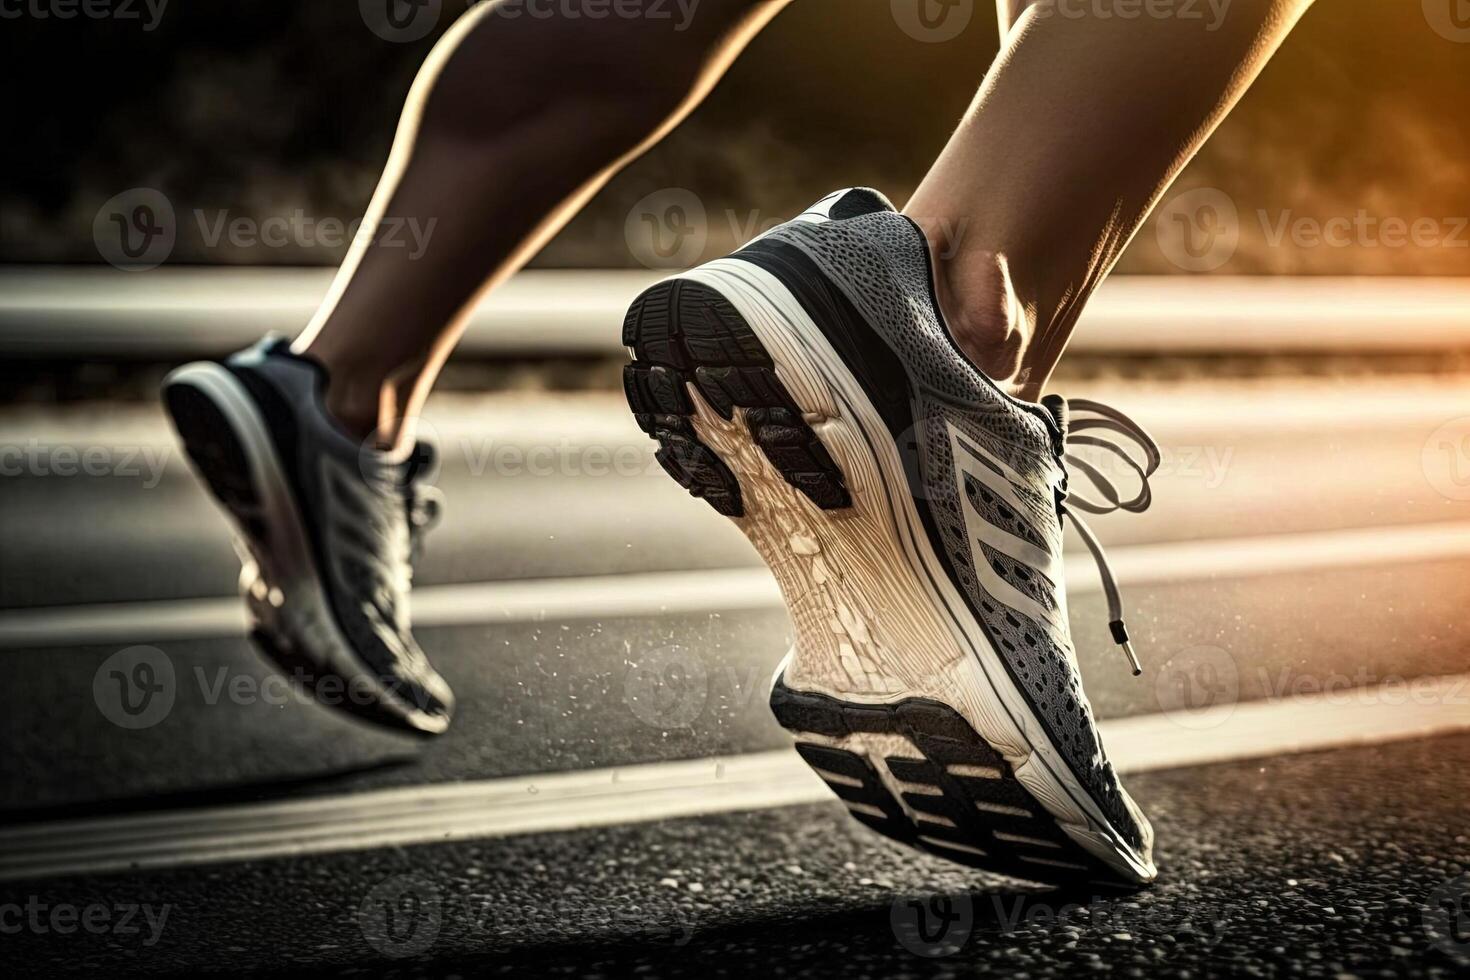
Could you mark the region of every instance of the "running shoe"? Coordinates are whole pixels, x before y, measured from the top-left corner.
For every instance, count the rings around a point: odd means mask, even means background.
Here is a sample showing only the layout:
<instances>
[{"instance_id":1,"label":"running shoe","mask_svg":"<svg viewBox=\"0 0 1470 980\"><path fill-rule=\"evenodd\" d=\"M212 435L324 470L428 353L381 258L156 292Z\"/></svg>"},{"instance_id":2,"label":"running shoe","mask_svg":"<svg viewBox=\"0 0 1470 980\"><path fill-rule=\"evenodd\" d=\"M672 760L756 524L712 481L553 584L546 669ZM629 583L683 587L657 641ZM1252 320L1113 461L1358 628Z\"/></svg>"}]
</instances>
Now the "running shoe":
<instances>
[{"instance_id":1,"label":"running shoe","mask_svg":"<svg viewBox=\"0 0 1470 980\"><path fill-rule=\"evenodd\" d=\"M401 458L364 446L341 429L324 408L325 372L318 363L293 354L285 340L269 338L221 363L201 362L178 367L163 382L163 401L193 466L234 524L242 560L241 586L258 648L320 702L388 727L425 735L441 734L449 724L454 700L448 685L431 665L411 634L409 602L413 563L440 508L438 493L424 478L433 468L433 448L421 442Z\"/></svg>"},{"instance_id":2,"label":"running shoe","mask_svg":"<svg viewBox=\"0 0 1470 980\"><path fill-rule=\"evenodd\" d=\"M969 865L1043 883L1136 885L1153 879L1152 828L1107 761L1081 682L1067 619L1062 559L1062 520L1072 520L1098 562L1110 606L1113 636L1138 672L1112 575L1096 539L1075 513L1144 509L1159 451L1143 431L1118 412L1093 402L1023 402L1005 393L956 349L937 305L924 233L876 191L854 188L831 196L732 255L656 284L636 299L625 321L625 391L639 425L661 444L656 456L674 480L736 522L775 573L795 626L796 643L776 674L770 701L779 722L795 734L796 748L858 820L893 838ZM1124 500L1104 469L1074 451L1114 451L1137 472L1145 489ZM1094 485L1100 501L1069 490L1068 461Z\"/></svg>"}]
</instances>

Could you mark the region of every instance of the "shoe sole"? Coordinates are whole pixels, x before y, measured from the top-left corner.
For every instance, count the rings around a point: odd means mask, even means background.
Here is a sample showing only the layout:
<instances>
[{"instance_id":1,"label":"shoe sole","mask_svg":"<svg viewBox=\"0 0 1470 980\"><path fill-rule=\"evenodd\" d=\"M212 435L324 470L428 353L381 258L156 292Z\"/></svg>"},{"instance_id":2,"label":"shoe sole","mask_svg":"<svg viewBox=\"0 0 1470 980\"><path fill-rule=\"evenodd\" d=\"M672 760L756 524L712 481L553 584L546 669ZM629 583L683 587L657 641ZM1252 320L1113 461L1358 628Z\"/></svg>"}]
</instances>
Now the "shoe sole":
<instances>
[{"instance_id":1,"label":"shoe sole","mask_svg":"<svg viewBox=\"0 0 1470 980\"><path fill-rule=\"evenodd\" d=\"M332 615L301 517L264 421L245 387L228 369L213 363L193 363L168 374L161 389L164 405L196 474L221 505L266 581L290 599L291 628L255 628L250 635L259 650L287 676L305 676L318 701L379 725L425 735L441 734L448 726L448 719L418 709L388 689L354 654ZM273 607L277 616L288 612L269 594L253 597L257 607ZM293 643L293 634L304 638ZM330 688L316 689L330 681Z\"/></svg>"},{"instance_id":2,"label":"shoe sole","mask_svg":"<svg viewBox=\"0 0 1470 980\"><path fill-rule=\"evenodd\" d=\"M625 370L625 392L640 427L660 443L657 459L677 482L736 522L774 572L796 628L796 643L777 674L770 701L777 718L795 737L797 750L860 821L890 837L967 865L1035 881L1133 886L1153 879L1148 822L1142 851L1126 843L1068 769L980 629L949 582L922 529L892 437L850 373L787 288L766 271L737 259L723 259L652 287L633 302L622 338L634 358Z\"/></svg>"}]
</instances>

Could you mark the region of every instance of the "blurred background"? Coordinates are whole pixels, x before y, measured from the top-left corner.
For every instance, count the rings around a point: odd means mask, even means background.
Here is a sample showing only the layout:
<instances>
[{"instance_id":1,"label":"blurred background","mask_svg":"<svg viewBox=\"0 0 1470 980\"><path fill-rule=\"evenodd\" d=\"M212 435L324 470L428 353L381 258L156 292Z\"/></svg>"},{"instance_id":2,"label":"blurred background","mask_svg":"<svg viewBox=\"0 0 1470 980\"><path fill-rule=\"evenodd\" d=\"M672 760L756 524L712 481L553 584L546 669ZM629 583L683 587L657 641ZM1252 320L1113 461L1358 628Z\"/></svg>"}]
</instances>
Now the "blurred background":
<instances>
[{"instance_id":1,"label":"blurred background","mask_svg":"<svg viewBox=\"0 0 1470 980\"><path fill-rule=\"evenodd\" d=\"M939 37L906 31L902 0L799 0L773 24L687 124L613 180L538 258L479 308L423 424L442 449L447 512L414 579L417 636L460 696L455 728L432 745L408 744L286 691L246 639L229 528L191 473L155 400L170 367L302 328L322 295L375 184L414 72L464 0L423 0L407 40L384 37L379 2L122 0L85 8L30 0L0 8L9 134L0 147L0 746L0 924L8 901L154 902L174 909L159 939L6 934L44 972L90 964L114 972L361 968L420 954L438 963L677 973L703 955L730 969L765 969L772 949L819 972L834 956L891 977L921 962L895 944L889 912L914 895L984 889L940 862L887 848L787 770L789 740L768 715L764 689L791 636L771 580L740 534L665 478L622 402L618 328L630 297L672 269L722 255L836 187L868 183L902 202L946 139L997 49L989 2L960 0L958 28ZM1470 167L1470 20L1462 0L1322 0L1169 193L1087 311L1054 387L1117 405L1151 429L1165 451L1149 514L1095 521L1123 586L1146 676L1129 678L1107 637L1104 597L1079 541L1069 540L1071 607L1081 667L1111 752L1160 830L1163 879L1128 925L1020 935L977 913L971 952L1041 976L1031 952L1078 970L1130 956L1230 974L1284 968L1301 949L1337 945L1322 967L1340 975L1441 972L1470 962L1470 918L1443 920L1443 909L1470 909L1470 853L1463 832L1470 712ZM439 915L427 947L387 940L361 916L384 887ZM147 663L169 695L145 720L126 714L106 680L119 663ZM632 766L680 803L634 816L614 774ZM161 230L141 256L125 254L115 229L145 205ZM689 234L670 249L660 235L676 210Z\"/></svg>"},{"instance_id":2,"label":"blurred background","mask_svg":"<svg viewBox=\"0 0 1470 980\"><path fill-rule=\"evenodd\" d=\"M93 221L105 201L133 187L157 188L171 200L178 214L178 239L168 261L181 264L332 265L344 254L340 246L290 241L280 247L208 241L195 212L261 221L271 216L355 219L366 205L387 153L404 96L421 60L465 0L444 0L418 41L387 43L368 28L357 4L254 0L248 3L166 4L157 17L139 0L136 20L31 18L6 21L7 72L25 95L8 107L10 131L25 137L5 141L0 261L96 263ZM1440 34L1418 0L1334 0L1313 11L1175 188L1218 188L1235 203L1240 221L1239 247L1213 271L1223 274L1463 275L1470 271L1470 232L1452 224L1464 210L1470 140L1461 116L1470 45ZM713 216L741 216L712 222L706 258L724 254L742 241L742 223L780 221L834 187L867 184L905 200L944 142L997 49L993 15L983 1L964 30L939 44L904 33L885 0L801 0L756 41L715 93L687 124L620 176L534 263L538 267L621 267L638 264L623 238L624 218L638 200L665 187L695 190ZM1343 244L1316 246L1272 230L1306 221L1356 220L1360 212L1371 220L1435 221L1437 230L1385 245L1380 234L1352 233ZM1119 272L1169 274L1184 271L1145 233L1124 258ZM1441 29L1456 32L1447 13Z\"/></svg>"}]
</instances>

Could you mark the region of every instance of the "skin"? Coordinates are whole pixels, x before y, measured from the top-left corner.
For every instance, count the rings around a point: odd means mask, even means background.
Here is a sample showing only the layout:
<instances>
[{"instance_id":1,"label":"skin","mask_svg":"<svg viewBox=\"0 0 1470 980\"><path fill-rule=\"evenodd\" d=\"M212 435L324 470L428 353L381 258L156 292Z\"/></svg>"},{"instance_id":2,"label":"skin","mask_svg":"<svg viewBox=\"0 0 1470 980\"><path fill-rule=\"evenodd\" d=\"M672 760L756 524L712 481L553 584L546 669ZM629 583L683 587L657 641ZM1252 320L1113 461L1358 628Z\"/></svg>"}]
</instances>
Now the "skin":
<instances>
[{"instance_id":1,"label":"skin","mask_svg":"<svg viewBox=\"0 0 1470 980\"><path fill-rule=\"evenodd\" d=\"M499 1L479 5L460 19L429 56L404 110L393 152L367 215L368 225L390 218L436 221L424 255L367 242L354 245L322 307L295 346L329 369L328 408L348 430L389 450L412 438L412 425L479 298L524 265L617 171L652 146L694 109L750 41L790 0L701 0L682 31L669 19L507 18ZM1231 0L1222 7L1189 5L1203 17L1106 15L1142 5L1094 0L997 0L1003 41L970 109L904 211L927 231L935 255L936 291L956 342L979 368L1023 398L1038 398L1084 305L1163 193L1257 76L1312 0Z\"/></svg>"},{"instance_id":2,"label":"skin","mask_svg":"<svg viewBox=\"0 0 1470 980\"><path fill-rule=\"evenodd\" d=\"M1203 19L1095 17L1096 3L1060 0L1058 5L999 0L1004 28L1002 48L957 130L904 210L926 229L937 256L937 293L955 339L980 368L1024 398L1038 399L1085 304L1169 186L1250 86L1312 0L1231 0L1219 18L1195 4Z\"/></svg>"}]
</instances>

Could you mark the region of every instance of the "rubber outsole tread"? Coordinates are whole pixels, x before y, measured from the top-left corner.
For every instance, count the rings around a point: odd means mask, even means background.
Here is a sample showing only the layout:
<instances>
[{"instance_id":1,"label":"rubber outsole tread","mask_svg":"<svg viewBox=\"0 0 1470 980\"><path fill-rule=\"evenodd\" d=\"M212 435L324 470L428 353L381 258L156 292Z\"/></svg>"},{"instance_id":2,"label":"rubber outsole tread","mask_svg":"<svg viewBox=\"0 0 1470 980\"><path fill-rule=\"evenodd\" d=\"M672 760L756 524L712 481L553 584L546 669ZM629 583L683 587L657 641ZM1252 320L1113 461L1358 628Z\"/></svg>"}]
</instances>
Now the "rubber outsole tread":
<instances>
[{"instance_id":1,"label":"rubber outsole tread","mask_svg":"<svg viewBox=\"0 0 1470 980\"><path fill-rule=\"evenodd\" d=\"M189 458L211 492L236 518L247 531L259 537L264 535L260 501L247 454L231 424L211 398L200 390L188 384L170 384L163 393L164 402Z\"/></svg>"},{"instance_id":2,"label":"rubber outsole tread","mask_svg":"<svg viewBox=\"0 0 1470 980\"><path fill-rule=\"evenodd\" d=\"M890 838L971 867L1033 881L1068 886L1083 884L1132 887L1064 833L1049 812L1022 785L1007 762L952 707L927 698L911 698L892 704L859 704L816 693L794 691L778 679L769 698L776 719L796 737L798 754L821 774L856 819ZM888 747L904 739L918 755L899 754ZM902 788L896 793L879 773L880 764Z\"/></svg>"},{"instance_id":3,"label":"rubber outsole tread","mask_svg":"<svg viewBox=\"0 0 1470 980\"><path fill-rule=\"evenodd\" d=\"M694 496L710 503L718 512L734 518L745 515L739 480L720 457L700 441L689 419L696 411L687 386L694 385L703 400L728 421L739 408L756 444L787 481L823 509L834 510L852 506L844 476L778 378L774 364L749 325L727 299L701 283L675 279L652 286L634 302L624 323L623 343L634 352L634 361L625 367L623 388L638 425L661 445L655 456L669 475Z\"/></svg>"}]
</instances>

